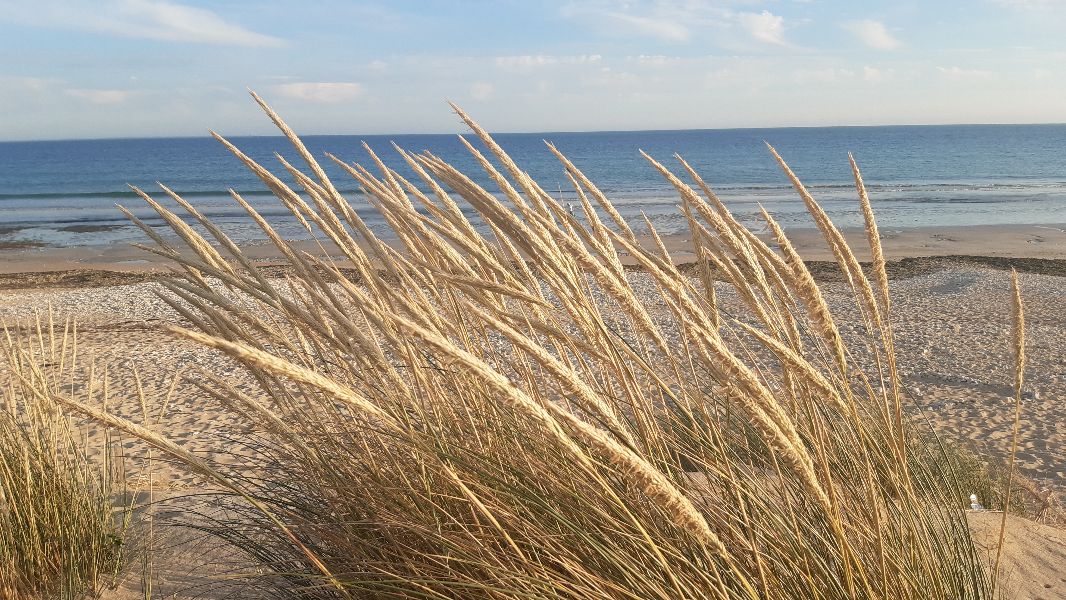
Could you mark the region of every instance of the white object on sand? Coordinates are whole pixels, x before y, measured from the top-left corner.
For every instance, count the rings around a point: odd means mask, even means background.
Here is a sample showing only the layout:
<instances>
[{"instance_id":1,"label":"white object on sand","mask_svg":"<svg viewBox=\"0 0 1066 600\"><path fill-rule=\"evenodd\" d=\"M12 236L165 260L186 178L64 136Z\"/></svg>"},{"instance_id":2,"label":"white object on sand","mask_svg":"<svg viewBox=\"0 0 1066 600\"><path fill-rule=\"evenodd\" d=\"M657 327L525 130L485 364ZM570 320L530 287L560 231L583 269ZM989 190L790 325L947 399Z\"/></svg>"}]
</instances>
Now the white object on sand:
<instances>
[{"instance_id":1,"label":"white object on sand","mask_svg":"<svg viewBox=\"0 0 1066 600\"><path fill-rule=\"evenodd\" d=\"M977 494L971 494L970 499L971 503L970 506L972 510L984 510L984 508L978 501Z\"/></svg>"}]
</instances>

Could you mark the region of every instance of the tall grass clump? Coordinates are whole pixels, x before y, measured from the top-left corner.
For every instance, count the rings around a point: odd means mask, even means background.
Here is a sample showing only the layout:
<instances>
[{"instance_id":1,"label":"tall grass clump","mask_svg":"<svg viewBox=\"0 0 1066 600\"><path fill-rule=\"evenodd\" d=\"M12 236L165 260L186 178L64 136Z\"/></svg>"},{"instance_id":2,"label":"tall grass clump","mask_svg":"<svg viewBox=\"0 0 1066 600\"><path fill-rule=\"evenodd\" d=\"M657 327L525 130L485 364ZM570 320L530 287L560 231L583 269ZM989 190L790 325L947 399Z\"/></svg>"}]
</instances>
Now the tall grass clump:
<instances>
[{"instance_id":1,"label":"tall grass clump","mask_svg":"<svg viewBox=\"0 0 1066 600\"><path fill-rule=\"evenodd\" d=\"M5 327L0 342L0 355L6 364L0 374L4 389L0 398L0 600L27 600L43 598L70 599L90 597L114 583L122 562L123 541L129 510L113 497L112 472L118 473L118 465L112 464L106 446L98 459L91 458L86 439L75 430L54 399L58 394L71 394L91 380L77 365L73 325L67 321L60 334L49 313L47 323L38 320L27 327ZM98 400L102 392L90 384L76 396L82 400Z\"/></svg>"},{"instance_id":2,"label":"tall grass clump","mask_svg":"<svg viewBox=\"0 0 1066 600\"><path fill-rule=\"evenodd\" d=\"M148 249L172 261L176 271L163 296L191 325L173 333L227 354L255 377L251 388L206 373L194 382L221 402L248 434L227 450L253 462L251 469L225 472L167 439L86 405L79 408L149 441L224 487L236 512L205 527L251 554L277 589L307 598L992 598L996 592L987 560L974 548L964 512L966 498L929 435L918 435L897 375L888 281L877 229L858 167L852 164L873 260L868 273L818 204L772 148L835 256L854 304L849 321L862 331L853 344L843 337L840 317L775 219L763 212L770 242L743 226L680 156L678 173L647 157L676 190L695 267L682 271L650 222L639 236L600 189L550 143L581 205L575 216L533 180L479 126L457 108L486 151L462 140L493 183L488 190L437 156L399 150L415 179L388 167L367 147L375 171L328 156L361 186L390 229L385 238L374 234L292 131L256 97L293 146L306 172L280 156L280 177L217 136L259 178L322 245L311 254L283 239L238 192L231 193L285 258L288 274L271 280L217 227L171 189L163 190L184 216L137 190L169 225L165 235L133 218L156 243Z\"/></svg>"}]
</instances>

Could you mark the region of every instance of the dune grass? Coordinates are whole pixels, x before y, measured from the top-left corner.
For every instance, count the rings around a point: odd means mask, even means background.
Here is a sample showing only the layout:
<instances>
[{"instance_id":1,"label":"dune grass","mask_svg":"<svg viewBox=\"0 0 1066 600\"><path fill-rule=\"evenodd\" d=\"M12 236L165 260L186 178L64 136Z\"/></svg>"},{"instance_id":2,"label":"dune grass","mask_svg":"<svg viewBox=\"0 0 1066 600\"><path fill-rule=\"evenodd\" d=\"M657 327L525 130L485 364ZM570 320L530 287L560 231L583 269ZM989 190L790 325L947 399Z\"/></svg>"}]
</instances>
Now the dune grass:
<instances>
[{"instance_id":1,"label":"dune grass","mask_svg":"<svg viewBox=\"0 0 1066 600\"><path fill-rule=\"evenodd\" d=\"M168 224L169 236L136 221L176 269L163 297L193 326L173 333L225 352L254 375L257 387L241 389L206 373L194 381L221 402L249 434L226 450L253 462L250 468L224 472L164 437L87 405L65 400L110 425L142 437L227 489L234 513L206 527L253 556L279 594L310 598L993 598L996 588L988 560L975 549L966 520L967 495L940 446L913 420L896 371L889 284L872 209L857 166L852 163L873 261L867 273L828 217L771 147L835 255L853 302L858 339L846 342L838 314L772 216L764 213L770 242L743 226L688 164L680 160L679 176L649 156L648 160L676 189L697 269L689 276L678 268L650 222L639 237L592 181L551 145L582 207L575 216L525 174L478 125L457 109L486 151L467 145L497 189L487 190L437 156L402 152L417 181L385 167L368 148L377 173L329 156L360 184L389 225L389 244L371 232L292 131L260 100L306 166L307 174L283 158L284 180L218 138L266 184L323 246L308 254L282 239L238 193L232 193L286 259L289 275L269 280L224 233L175 192L163 191L187 213L181 216L137 190ZM477 211L476 225L461 208Z\"/></svg>"},{"instance_id":2,"label":"dune grass","mask_svg":"<svg viewBox=\"0 0 1066 600\"><path fill-rule=\"evenodd\" d=\"M68 321L59 333L49 313L46 323L39 318L33 326L4 328L0 349L4 362L4 389L0 401L0 600L24 600L50 598L66 600L92 596L114 582L124 558L123 540L130 510L114 500L113 473L120 473L105 446L101 461L90 459L85 439L73 429L54 398L60 394L69 394L88 379L78 366L72 324ZM90 388L77 395L81 400L98 400L104 392Z\"/></svg>"}]
</instances>

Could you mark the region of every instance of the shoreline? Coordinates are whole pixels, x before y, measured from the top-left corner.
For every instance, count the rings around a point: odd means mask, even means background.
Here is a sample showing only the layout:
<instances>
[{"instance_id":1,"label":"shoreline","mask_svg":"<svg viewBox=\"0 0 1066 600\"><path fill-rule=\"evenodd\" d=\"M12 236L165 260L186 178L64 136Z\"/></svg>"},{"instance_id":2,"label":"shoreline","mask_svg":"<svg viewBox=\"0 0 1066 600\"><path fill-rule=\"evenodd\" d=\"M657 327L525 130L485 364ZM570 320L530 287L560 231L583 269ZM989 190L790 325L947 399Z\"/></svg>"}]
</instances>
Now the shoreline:
<instances>
[{"instance_id":1,"label":"shoreline","mask_svg":"<svg viewBox=\"0 0 1066 600\"><path fill-rule=\"evenodd\" d=\"M159 262L156 268L145 268L132 269L101 266L66 268L45 268L37 270L17 271L0 270L0 292L17 292L21 290L41 290L83 289L130 285L157 281L168 276L170 272ZM896 281L963 267L1006 272L1013 269L1019 272L1057 277L1066 277L1066 258L1041 258L986 256L980 255L947 254L943 255L907 257L887 260L886 267L890 280ZM822 282L841 280L839 268L835 261L827 259L805 261L815 279ZM276 277L288 272L286 267L271 259L257 263L268 277ZM626 264L627 270L643 271L638 265ZM695 263L691 261L678 264L684 267ZM867 261L861 261L865 269L871 264Z\"/></svg>"},{"instance_id":2,"label":"shoreline","mask_svg":"<svg viewBox=\"0 0 1066 600\"><path fill-rule=\"evenodd\" d=\"M882 244L890 273L894 277L929 271L940 265L961 263L1000 269L1010 269L1066 277L1066 224L893 228L881 229ZM116 285L156 279L170 272L167 260L129 244L116 243L102 246L0 248L0 289L43 286L56 287ZM817 229L798 228L786 231L798 251L817 273L831 276L833 257ZM241 249L252 262L266 267L282 263L280 254L268 240L242 244ZM663 235L662 240L678 265L696 262L690 247L690 235L686 233ZM868 262L870 258L865 231L853 228L841 230L861 262ZM295 248L320 254L319 246L312 239L292 242ZM759 236L768 241L767 235Z\"/></svg>"}]
</instances>

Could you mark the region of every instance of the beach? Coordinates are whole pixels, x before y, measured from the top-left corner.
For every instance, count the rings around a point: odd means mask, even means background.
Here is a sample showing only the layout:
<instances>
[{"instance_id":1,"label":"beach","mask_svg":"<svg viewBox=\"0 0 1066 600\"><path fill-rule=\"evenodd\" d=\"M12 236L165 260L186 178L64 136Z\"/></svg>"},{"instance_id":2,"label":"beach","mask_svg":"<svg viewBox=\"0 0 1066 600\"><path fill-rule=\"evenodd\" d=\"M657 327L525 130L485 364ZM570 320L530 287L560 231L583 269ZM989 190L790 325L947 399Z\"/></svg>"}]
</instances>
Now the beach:
<instances>
[{"instance_id":1,"label":"beach","mask_svg":"<svg viewBox=\"0 0 1066 600\"><path fill-rule=\"evenodd\" d=\"M967 226L942 226L895 228L882 227L880 232L886 256L897 262L913 258L973 257L975 261L991 265L1007 265L1001 259L1014 259L1016 264L1032 262L1031 270L1056 269L1058 264L1066 264L1066 223L1047 222L1043 224ZM124 242L103 245L51 246L23 245L1 250L3 259L0 264L0 287L27 287L36 274L66 271L80 272L87 285L94 285L94 281L118 281L125 277L132 281L149 278L165 269L165 262L159 257ZM833 258L817 229L806 227L786 230L798 250L808 261L827 261ZM279 255L268 241L242 243L242 251L253 261L260 264L278 263ZM665 234L663 240L677 262L693 261L687 234ZM842 232L861 260L869 260L864 229L842 227ZM302 250L318 252L319 244L304 239L295 245ZM332 255L337 256L336 249L326 242L323 247ZM1040 267L1034 261L1047 261ZM24 275L26 283L19 283ZM89 277L88 272L98 273Z\"/></svg>"},{"instance_id":2,"label":"beach","mask_svg":"<svg viewBox=\"0 0 1066 600\"><path fill-rule=\"evenodd\" d=\"M1027 312L1029 365L1021 419L1018 468L1036 505L1045 502L1044 522L1061 523L1058 498L1066 488L1066 403L1066 312L1066 232L1050 225L886 230L883 234L893 301L892 316L904 389L914 417L928 424L939 436L980 460L1004 461L1008 456L1013 414L1010 290L1010 268L1018 269ZM113 246L95 248L30 248L4 252L0 277L0 317L6 324L27 324L51 310L57 323L76 320L79 360L108 366L112 411L139 422L146 418L136 391L139 387L151 402L147 419L152 428L221 468L239 468L225 444L252 431L192 383L204 371L240 387L255 388L242 369L218 353L167 334L165 326L188 324L159 297L167 265L141 249ZM156 589L178 594L241 566L222 559L211 542L167 526L167 515L180 516L181 497L212 489L199 476L173 465L139 441L123 440L131 489L179 499L159 504L157 520L167 548L154 572ZM1062 560L1029 560L1023 552L1007 565L1007 581L1017 587L1017 598L1051 598L1066 593L1066 582L1053 576ZM790 232L839 315L848 315L847 289L815 230ZM244 249L269 277L286 274L269 244L251 244ZM654 305L657 291L646 273L630 273L634 288ZM665 240L679 264L691 260L685 237L671 236ZM123 584L117 598L135 597L140 584L136 572ZM863 231L848 231L847 235L864 261ZM853 342L861 335L860 326L844 324L842 334ZM89 437L102 435L101 426L79 418ZM1062 558L1066 553L1052 538L1043 540ZM164 415L157 412L162 398L170 398ZM196 571L202 579L191 580L181 574ZM1032 549L1015 541L1008 548ZM731 301L723 289L725 307Z\"/></svg>"},{"instance_id":3,"label":"beach","mask_svg":"<svg viewBox=\"0 0 1066 600\"><path fill-rule=\"evenodd\" d=\"M892 285L893 315L902 375L912 399L919 403L940 433L998 456L1006 451L1011 408L1012 362L1010 340L1009 269L1019 270L1028 319L1029 363L1019 459L1022 472L1049 489L1066 489L1066 431L1059 427L1066 417L1066 335L1066 231L1052 226L989 226L888 231L882 235ZM168 274L165 261L133 247L102 247L93 250L55 248L6 251L0 264L0 317L7 323L24 322L51 309L57 320L72 319L78 323L80 347L111 367L119 391L132 384L132 375L114 366L136 366L151 397L164 393L174 374L204 367L228 378L236 375L234 367L214 353L164 334L165 326L187 324L157 295L164 290L157 282ZM795 244L831 298L847 291L817 230L790 231ZM197 394L181 393L167 430L182 442L204 434L214 417L195 409ZM265 243L244 246L247 255L267 274L280 278L286 273L271 245ZM664 240L678 264L692 261L685 238L674 236ZM861 261L867 259L861 230L846 232ZM636 273L637 285L654 302L653 287ZM307 241L297 246L312 251L315 245ZM847 303L836 303L835 310L848 311Z\"/></svg>"}]
</instances>

